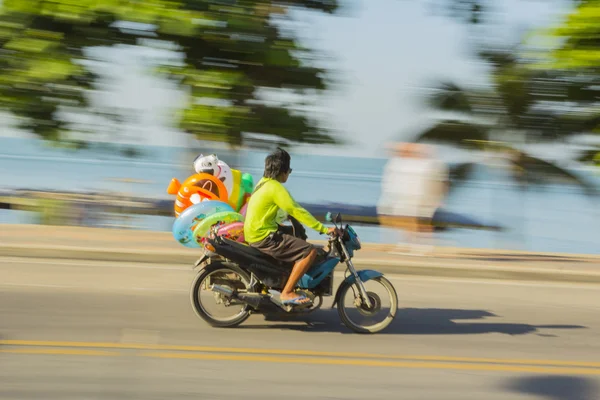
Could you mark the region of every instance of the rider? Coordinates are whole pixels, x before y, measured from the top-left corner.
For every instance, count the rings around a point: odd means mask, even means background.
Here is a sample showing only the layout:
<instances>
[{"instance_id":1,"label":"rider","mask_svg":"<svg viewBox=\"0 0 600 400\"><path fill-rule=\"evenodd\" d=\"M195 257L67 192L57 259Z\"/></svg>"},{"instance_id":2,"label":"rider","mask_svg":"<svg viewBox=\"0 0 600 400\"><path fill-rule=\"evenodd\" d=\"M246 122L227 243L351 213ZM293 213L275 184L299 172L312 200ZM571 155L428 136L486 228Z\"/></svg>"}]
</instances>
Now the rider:
<instances>
[{"instance_id":1,"label":"rider","mask_svg":"<svg viewBox=\"0 0 600 400\"><path fill-rule=\"evenodd\" d=\"M290 167L291 156L285 150L278 148L266 157L263 177L258 183L248 203L244 225L244 236L249 245L280 261L294 264L287 282L280 295L280 299L283 304L290 304L295 305L306 304L311 301L304 295L297 295L294 291L295 286L299 280L308 270L315 260L318 254L318 248L306 241L285 232L277 223L278 210L281 209L302 223L322 234L337 234L336 228L327 228L294 200L283 185L288 179L292 171Z\"/></svg>"}]
</instances>

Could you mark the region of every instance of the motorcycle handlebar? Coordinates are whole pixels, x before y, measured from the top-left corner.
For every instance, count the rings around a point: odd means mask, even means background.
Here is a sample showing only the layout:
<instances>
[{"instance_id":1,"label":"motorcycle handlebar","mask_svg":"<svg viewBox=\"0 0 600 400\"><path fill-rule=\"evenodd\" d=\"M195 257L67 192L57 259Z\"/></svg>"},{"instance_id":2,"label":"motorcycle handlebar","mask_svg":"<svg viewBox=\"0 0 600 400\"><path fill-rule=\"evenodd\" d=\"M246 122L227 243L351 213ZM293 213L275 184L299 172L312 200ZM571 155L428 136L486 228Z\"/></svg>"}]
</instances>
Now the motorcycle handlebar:
<instances>
[{"instance_id":1,"label":"motorcycle handlebar","mask_svg":"<svg viewBox=\"0 0 600 400\"><path fill-rule=\"evenodd\" d=\"M332 231L327 233L327 234L331 239L335 239L342 236L342 234L339 229L336 229Z\"/></svg>"}]
</instances>

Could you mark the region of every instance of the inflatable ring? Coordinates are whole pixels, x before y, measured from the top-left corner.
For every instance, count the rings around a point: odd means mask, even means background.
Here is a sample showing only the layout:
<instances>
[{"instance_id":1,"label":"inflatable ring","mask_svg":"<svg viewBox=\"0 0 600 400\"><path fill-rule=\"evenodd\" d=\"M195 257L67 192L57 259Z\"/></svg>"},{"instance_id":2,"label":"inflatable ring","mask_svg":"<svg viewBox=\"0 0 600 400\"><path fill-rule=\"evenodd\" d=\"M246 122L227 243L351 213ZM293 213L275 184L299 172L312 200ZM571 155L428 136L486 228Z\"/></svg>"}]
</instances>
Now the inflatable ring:
<instances>
[{"instance_id":1,"label":"inflatable ring","mask_svg":"<svg viewBox=\"0 0 600 400\"><path fill-rule=\"evenodd\" d=\"M229 239L237 241L242 243L245 241L244 234L244 223L240 221L239 222L235 222L227 224L223 226L219 229L217 233L219 236L223 236Z\"/></svg>"},{"instance_id":2,"label":"inflatable ring","mask_svg":"<svg viewBox=\"0 0 600 400\"><path fill-rule=\"evenodd\" d=\"M202 247L194 240L194 230L199 223L212 214L226 212L232 212L233 210L230 205L224 202L215 200L208 200L191 206L183 211L178 218L176 218L173 224L172 231L174 237L178 242L187 247L196 248Z\"/></svg>"},{"instance_id":3,"label":"inflatable ring","mask_svg":"<svg viewBox=\"0 0 600 400\"><path fill-rule=\"evenodd\" d=\"M198 224L193 231L194 236L196 241L200 239L205 237L209 232L212 226L219 222L227 224L235 222L242 222L244 218L242 215L234 211L226 211L224 212L216 213L211 215L207 217Z\"/></svg>"}]
</instances>

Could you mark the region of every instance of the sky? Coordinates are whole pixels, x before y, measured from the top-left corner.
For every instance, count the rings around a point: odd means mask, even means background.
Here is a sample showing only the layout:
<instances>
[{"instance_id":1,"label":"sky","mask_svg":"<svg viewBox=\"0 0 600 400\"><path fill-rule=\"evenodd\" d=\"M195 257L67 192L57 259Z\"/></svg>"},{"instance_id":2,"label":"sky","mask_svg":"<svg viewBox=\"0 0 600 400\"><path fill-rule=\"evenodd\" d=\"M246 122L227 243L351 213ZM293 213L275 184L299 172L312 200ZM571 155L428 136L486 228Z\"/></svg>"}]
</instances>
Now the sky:
<instances>
[{"instance_id":1,"label":"sky","mask_svg":"<svg viewBox=\"0 0 600 400\"><path fill-rule=\"evenodd\" d=\"M340 15L326 16L314 13L305 13L296 15L302 23L300 33L305 41L332 59L336 74L345 84L333 88L320 102L321 119L333 128L345 140L349 142L347 146L331 148L324 146L317 149L317 153L372 157L383 156L384 143L396 139L409 139L431 123L430 114L423 106L421 97L426 93L424 87L440 79L453 80L460 84L481 84L487 82L486 68L468 57L467 26L447 17L437 15L430 6L432 0L351 0L352 6L343 9ZM115 49L96 49L92 54L105 60L95 66L112 77L106 83L106 90L96 94L95 98L102 103L116 107L137 116L137 124L116 132L124 142L165 146L185 146L189 144L189 136L174 129L173 111L183 104L184 96L172 83L153 77L147 70L148 63L170 56L163 52L150 49L128 47ZM551 0L506 0L495 5L500 7L493 16L494 26L487 28L486 34L504 41L514 39L519 29L547 26L559 22L569 8L565 1ZM11 136L18 135L14 129L3 129L0 135ZM299 146L298 151L315 151L315 147Z\"/></svg>"}]
</instances>

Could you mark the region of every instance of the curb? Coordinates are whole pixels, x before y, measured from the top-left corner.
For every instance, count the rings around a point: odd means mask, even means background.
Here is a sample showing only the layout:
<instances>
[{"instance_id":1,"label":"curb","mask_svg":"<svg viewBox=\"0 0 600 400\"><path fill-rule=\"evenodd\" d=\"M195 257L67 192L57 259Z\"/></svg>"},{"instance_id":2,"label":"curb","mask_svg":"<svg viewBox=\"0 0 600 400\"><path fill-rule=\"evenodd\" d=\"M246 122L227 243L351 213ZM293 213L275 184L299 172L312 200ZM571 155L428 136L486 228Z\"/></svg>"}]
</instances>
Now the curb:
<instances>
[{"instance_id":1,"label":"curb","mask_svg":"<svg viewBox=\"0 0 600 400\"><path fill-rule=\"evenodd\" d=\"M175 265L192 264L201 257L200 251L196 252L184 251L174 251L170 252L162 250L158 251L149 250L142 252L139 250L110 250L110 251L94 248L87 248L68 246L54 246L0 245L0 257L9 257L55 259L88 260L96 261L121 262L163 264L171 264Z\"/></svg>"},{"instance_id":2,"label":"curb","mask_svg":"<svg viewBox=\"0 0 600 400\"><path fill-rule=\"evenodd\" d=\"M480 280L497 280L510 281L533 282L573 283L586 284L600 284L600 274L596 273L577 272L560 270L544 270L525 268L521 270L514 269L496 268L479 269L473 267L459 266L443 267L437 266L415 265L379 266L364 262L356 264L361 268L370 267L386 274L427 277L446 278L456 278Z\"/></svg>"},{"instance_id":3,"label":"curb","mask_svg":"<svg viewBox=\"0 0 600 400\"><path fill-rule=\"evenodd\" d=\"M370 259L354 260L358 269L372 268L386 274L448 278L461 278L495 280L577 283L600 284L600 271L575 271L571 270L524 267L504 267L461 264L460 260L445 261L445 265L435 265L435 259L421 260L408 260L402 264L388 260ZM187 265L191 267L201 254L195 251L154 251L150 250L143 252L136 250L105 251L101 249L64 246L0 245L0 257L11 257L41 259L59 259L118 262L160 264Z\"/></svg>"}]
</instances>

